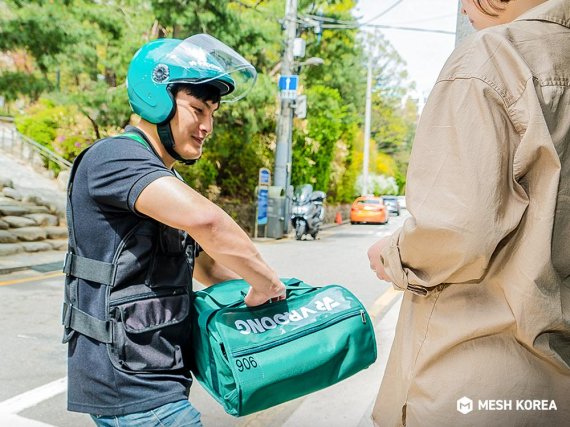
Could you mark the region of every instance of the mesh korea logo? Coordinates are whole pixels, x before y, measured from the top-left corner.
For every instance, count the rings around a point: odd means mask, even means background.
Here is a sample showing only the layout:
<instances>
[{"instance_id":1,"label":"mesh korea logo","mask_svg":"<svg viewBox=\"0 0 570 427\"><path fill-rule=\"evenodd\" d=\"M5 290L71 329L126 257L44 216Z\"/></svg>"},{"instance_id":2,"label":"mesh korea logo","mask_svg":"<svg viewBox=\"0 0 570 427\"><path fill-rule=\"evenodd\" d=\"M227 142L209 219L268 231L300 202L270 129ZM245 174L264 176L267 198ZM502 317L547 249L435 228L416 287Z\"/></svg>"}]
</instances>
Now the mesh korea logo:
<instances>
[{"instance_id":1,"label":"mesh korea logo","mask_svg":"<svg viewBox=\"0 0 570 427\"><path fill-rule=\"evenodd\" d=\"M541 399L518 399L514 400L510 399L491 399L477 400L477 404L471 399L465 396L457 400L457 411L465 415L475 410L482 411L557 411L557 405L555 400Z\"/></svg>"},{"instance_id":2,"label":"mesh korea logo","mask_svg":"<svg viewBox=\"0 0 570 427\"><path fill-rule=\"evenodd\" d=\"M457 411L465 415L473 411L473 400L465 396L457 400Z\"/></svg>"}]
</instances>

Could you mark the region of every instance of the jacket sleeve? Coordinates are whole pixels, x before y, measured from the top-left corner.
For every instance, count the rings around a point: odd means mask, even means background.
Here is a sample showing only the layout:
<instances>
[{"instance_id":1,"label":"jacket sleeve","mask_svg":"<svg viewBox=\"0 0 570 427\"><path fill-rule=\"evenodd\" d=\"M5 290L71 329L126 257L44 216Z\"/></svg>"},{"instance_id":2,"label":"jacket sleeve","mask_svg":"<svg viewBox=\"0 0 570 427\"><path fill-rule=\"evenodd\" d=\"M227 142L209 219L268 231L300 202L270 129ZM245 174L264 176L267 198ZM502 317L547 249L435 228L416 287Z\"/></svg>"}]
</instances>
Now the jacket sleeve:
<instances>
[{"instance_id":1,"label":"jacket sleeve","mask_svg":"<svg viewBox=\"0 0 570 427\"><path fill-rule=\"evenodd\" d=\"M482 278L498 245L520 222L528 203L526 193L513 177L513 156L520 137L509 117L507 107L498 92L482 80L470 78L438 82L431 93L419 123L408 170L407 187L407 206L411 215L400 229L391 236L390 243L382 252L382 261L395 286L423 295L427 294L427 289L441 284L473 282Z\"/></svg>"}]
</instances>

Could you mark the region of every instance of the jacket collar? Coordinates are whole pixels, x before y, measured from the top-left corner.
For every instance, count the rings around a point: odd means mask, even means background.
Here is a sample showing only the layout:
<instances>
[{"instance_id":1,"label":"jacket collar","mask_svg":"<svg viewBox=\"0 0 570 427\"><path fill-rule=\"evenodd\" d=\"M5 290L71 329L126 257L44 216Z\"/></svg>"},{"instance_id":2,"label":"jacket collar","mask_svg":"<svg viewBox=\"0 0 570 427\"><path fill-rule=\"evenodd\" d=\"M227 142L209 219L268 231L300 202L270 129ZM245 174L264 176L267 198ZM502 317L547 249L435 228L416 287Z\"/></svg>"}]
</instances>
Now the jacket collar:
<instances>
[{"instance_id":1,"label":"jacket collar","mask_svg":"<svg viewBox=\"0 0 570 427\"><path fill-rule=\"evenodd\" d=\"M547 0L547 1L532 9L526 12L516 19L516 21L533 20L538 20L556 23L564 26L570 29L570 0Z\"/></svg>"}]
</instances>

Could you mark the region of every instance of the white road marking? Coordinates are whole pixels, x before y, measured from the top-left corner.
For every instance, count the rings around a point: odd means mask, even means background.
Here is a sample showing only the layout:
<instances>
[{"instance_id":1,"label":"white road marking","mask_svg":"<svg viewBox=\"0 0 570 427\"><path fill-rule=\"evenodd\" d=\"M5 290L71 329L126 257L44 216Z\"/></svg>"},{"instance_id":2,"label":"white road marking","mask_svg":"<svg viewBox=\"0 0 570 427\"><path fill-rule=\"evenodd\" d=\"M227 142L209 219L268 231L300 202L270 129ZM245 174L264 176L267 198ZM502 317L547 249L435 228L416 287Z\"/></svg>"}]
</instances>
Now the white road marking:
<instances>
[{"instance_id":1,"label":"white road marking","mask_svg":"<svg viewBox=\"0 0 570 427\"><path fill-rule=\"evenodd\" d=\"M16 414L26 409L34 406L61 393L65 392L67 388L67 377L65 377L13 397L0 403L0 415L11 414Z\"/></svg>"}]
</instances>

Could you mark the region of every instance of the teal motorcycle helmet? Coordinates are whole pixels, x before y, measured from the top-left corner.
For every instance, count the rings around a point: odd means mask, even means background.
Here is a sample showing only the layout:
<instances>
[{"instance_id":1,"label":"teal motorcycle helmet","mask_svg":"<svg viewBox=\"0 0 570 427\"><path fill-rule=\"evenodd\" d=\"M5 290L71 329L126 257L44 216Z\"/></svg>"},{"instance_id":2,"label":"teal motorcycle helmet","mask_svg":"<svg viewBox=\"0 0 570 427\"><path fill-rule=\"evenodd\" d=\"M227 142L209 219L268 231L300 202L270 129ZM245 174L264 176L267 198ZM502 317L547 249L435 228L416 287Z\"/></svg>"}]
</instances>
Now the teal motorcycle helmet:
<instances>
[{"instance_id":1,"label":"teal motorcycle helmet","mask_svg":"<svg viewBox=\"0 0 570 427\"><path fill-rule=\"evenodd\" d=\"M171 89L176 84L200 85L207 84L213 86L219 90L222 102L234 102L244 97L252 89L257 77L256 69L245 59L231 48L215 38L206 34L197 34L184 40L168 38L154 40L141 47L135 54L129 66L126 82L128 98L132 110L146 121L156 124L161 141L169 153L176 159L190 165L195 161L182 159L174 149L175 145L169 123L176 111L176 104Z\"/></svg>"}]
</instances>

